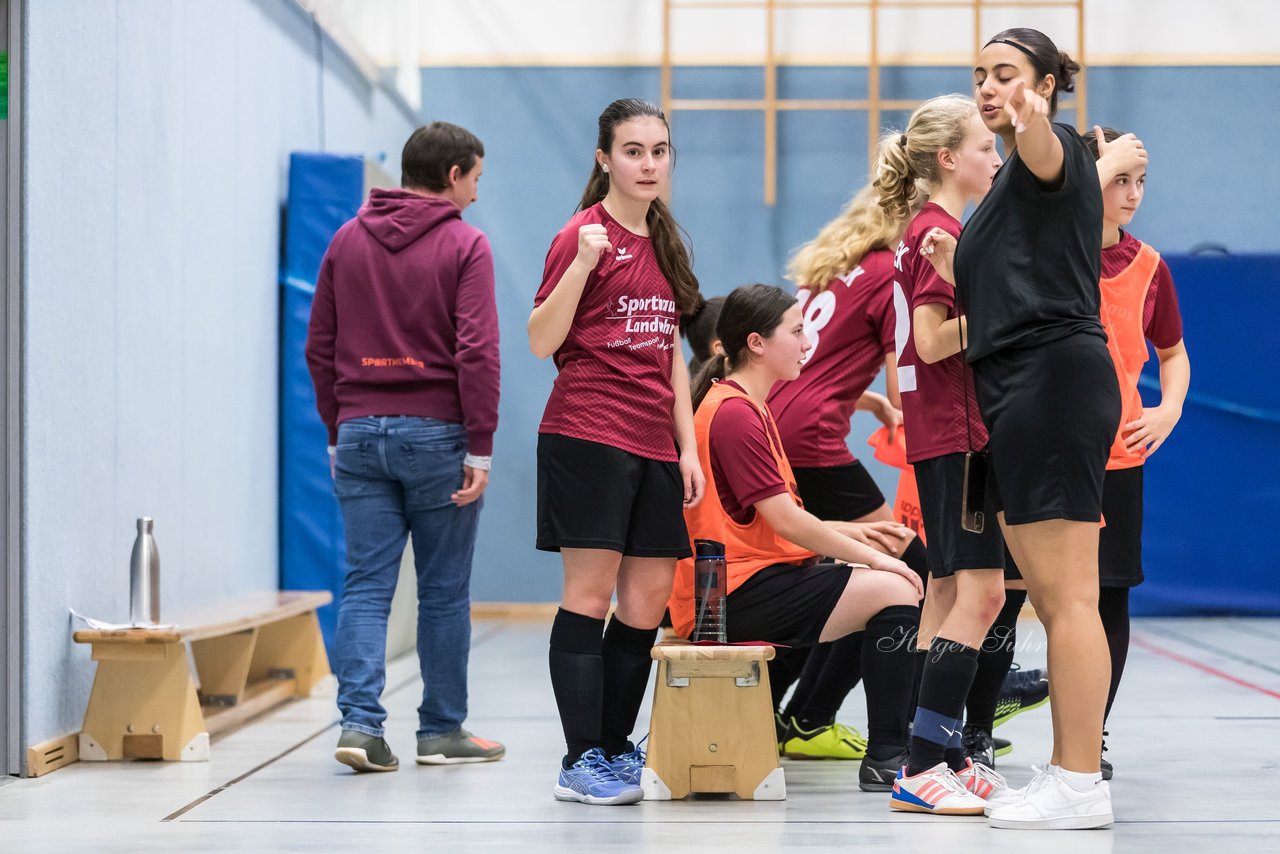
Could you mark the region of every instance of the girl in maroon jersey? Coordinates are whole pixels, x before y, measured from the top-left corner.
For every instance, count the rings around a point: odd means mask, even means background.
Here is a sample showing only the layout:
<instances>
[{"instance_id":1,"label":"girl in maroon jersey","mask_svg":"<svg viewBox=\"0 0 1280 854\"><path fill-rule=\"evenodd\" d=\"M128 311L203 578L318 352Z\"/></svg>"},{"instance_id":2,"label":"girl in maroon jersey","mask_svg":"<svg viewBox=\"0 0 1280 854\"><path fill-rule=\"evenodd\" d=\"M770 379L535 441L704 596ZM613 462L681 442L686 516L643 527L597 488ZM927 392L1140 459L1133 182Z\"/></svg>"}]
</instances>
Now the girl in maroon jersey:
<instances>
[{"instance_id":1,"label":"girl in maroon jersey","mask_svg":"<svg viewBox=\"0 0 1280 854\"><path fill-rule=\"evenodd\" d=\"M562 553L565 592L550 637L550 673L568 748L554 793L557 799L605 805L638 802L643 754L629 741L650 672L650 650L671 589L676 559L691 555L682 509L700 501L704 484L695 446L687 369L679 346L678 319L699 304L698 284L677 224L663 201L673 163L669 127L660 109L643 99L613 101L599 117L595 162L577 213L553 239L528 326L531 348L539 358L553 355L559 372L538 433L538 548ZM616 591L618 605L607 629L604 619Z\"/></svg>"},{"instance_id":2,"label":"girl in maroon jersey","mask_svg":"<svg viewBox=\"0 0 1280 854\"><path fill-rule=\"evenodd\" d=\"M893 433L902 422L902 413L884 396L867 390L883 364L891 395L896 385L892 280L894 253L905 223L887 214L870 185L858 192L841 213L795 254L789 266L788 277L796 283L807 336L812 345L798 378L775 386L768 398L805 507L820 519L858 522L893 521L893 514L874 480L845 444L854 410L871 411ZM794 758L862 759L866 743L857 730L834 720L846 695L860 681L862 634L858 633L808 649L782 650L770 664L771 687L779 699L798 673L799 683L779 721L779 736L785 755ZM924 548L907 529L897 528L904 536L867 528L879 546L897 555L923 578L928 574Z\"/></svg>"},{"instance_id":3,"label":"girl in maroon jersey","mask_svg":"<svg viewBox=\"0 0 1280 854\"><path fill-rule=\"evenodd\" d=\"M1006 786L999 774L965 756L961 739L965 700L978 668L979 654L989 629L1004 604L1004 543L997 525L991 524L976 533L961 526L961 498L967 452L983 450L988 441L962 355L965 320L956 304L954 287L942 279L919 250L923 237L936 227L958 236L965 205L984 197L1001 162L992 132L983 125L973 99L953 94L927 101L913 113L905 133L886 135L879 148L876 185L883 208L902 221L911 215L911 205L923 190L929 199L911 221L896 255L894 288L898 382L907 430L907 458L914 466L928 546L931 580L922 622L920 645L928 650L913 727L909 758L889 800L893 809L939 814L982 813L985 797Z\"/></svg>"}]
</instances>

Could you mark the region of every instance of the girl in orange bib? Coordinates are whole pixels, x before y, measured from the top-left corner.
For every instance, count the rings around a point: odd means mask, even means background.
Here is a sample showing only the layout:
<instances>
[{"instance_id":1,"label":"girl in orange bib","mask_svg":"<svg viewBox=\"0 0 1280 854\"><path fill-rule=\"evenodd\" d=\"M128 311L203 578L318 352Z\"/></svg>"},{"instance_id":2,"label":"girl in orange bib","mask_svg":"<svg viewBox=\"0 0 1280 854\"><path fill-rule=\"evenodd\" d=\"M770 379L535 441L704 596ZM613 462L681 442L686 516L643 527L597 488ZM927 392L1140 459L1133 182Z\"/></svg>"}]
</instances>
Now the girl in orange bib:
<instances>
[{"instance_id":1,"label":"girl in orange bib","mask_svg":"<svg viewBox=\"0 0 1280 854\"><path fill-rule=\"evenodd\" d=\"M1176 294L1169 269L1156 250L1124 231L1144 199L1146 167L1141 166L1117 175L1103 187L1103 227L1101 265L1101 316L1118 379L1123 404L1120 426L1110 452L1103 483L1102 505L1107 524L1099 533L1099 608L1111 658L1111 677L1105 712L1109 716L1126 662L1129 643L1129 590L1142 582L1143 464L1163 443L1178 422L1189 387L1190 370ZM1154 348L1159 361L1160 405L1145 410L1137 385L1148 356L1148 341ZM1087 147L1098 157L1098 132L1106 144L1123 136L1119 131L1104 129L1083 135ZM1101 768L1104 779L1112 778L1112 765L1103 757Z\"/></svg>"},{"instance_id":2,"label":"girl in orange bib","mask_svg":"<svg viewBox=\"0 0 1280 854\"><path fill-rule=\"evenodd\" d=\"M797 492L794 475L766 400L775 383L796 378L809 346L797 298L774 286L748 285L727 296L716 326L726 356L712 359L694 380L694 434L700 465L707 484L703 502L685 512L690 537L712 539L725 544L728 575L728 635L730 642L760 640L791 646L809 646L865 630L862 664L868 702L868 748L860 770L860 787L867 791L888 791L905 755L907 714L912 685L910 653L917 627L921 580L904 563L866 544L872 537L901 530L896 522L825 522L805 511ZM669 609L676 632L686 637L693 628L693 560L679 561ZM819 562L818 554L855 564Z\"/></svg>"}]
</instances>

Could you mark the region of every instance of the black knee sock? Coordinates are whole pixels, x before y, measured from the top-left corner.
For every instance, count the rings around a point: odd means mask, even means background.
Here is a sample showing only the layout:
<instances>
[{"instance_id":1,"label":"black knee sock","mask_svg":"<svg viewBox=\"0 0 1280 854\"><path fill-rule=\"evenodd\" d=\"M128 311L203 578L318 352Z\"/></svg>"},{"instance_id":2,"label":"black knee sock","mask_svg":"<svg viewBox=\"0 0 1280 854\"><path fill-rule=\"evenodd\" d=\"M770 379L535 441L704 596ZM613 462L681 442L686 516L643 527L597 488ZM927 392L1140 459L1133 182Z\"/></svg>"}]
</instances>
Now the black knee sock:
<instances>
[{"instance_id":1,"label":"black knee sock","mask_svg":"<svg viewBox=\"0 0 1280 854\"><path fill-rule=\"evenodd\" d=\"M909 665L911 669L912 685L908 706L907 706L909 718L919 704L919 695L923 673L924 663L927 657L927 650L918 649L915 645L917 638L912 638L909 659Z\"/></svg>"},{"instance_id":2,"label":"black knee sock","mask_svg":"<svg viewBox=\"0 0 1280 854\"><path fill-rule=\"evenodd\" d=\"M1109 715L1125 668L1130 641L1129 587L1102 587L1100 590L1099 609L1109 649L1111 661L1111 678L1104 718L1104 722Z\"/></svg>"},{"instance_id":3,"label":"black knee sock","mask_svg":"<svg viewBox=\"0 0 1280 854\"><path fill-rule=\"evenodd\" d=\"M918 538L914 538L903 554L903 561L921 577L923 592L927 595L929 580L926 548ZM908 707L908 718L917 706L925 656L925 652L916 648L919 631L918 620L916 631L910 640L911 654L910 658L913 677L912 690ZM921 606L916 606L918 615L922 610Z\"/></svg>"},{"instance_id":4,"label":"black knee sock","mask_svg":"<svg viewBox=\"0 0 1280 854\"><path fill-rule=\"evenodd\" d=\"M868 724L868 754L872 759L884 760L899 754L906 748L908 711L913 682L912 652L919 621L919 608L914 606L896 605L881 610L867 622L861 647L863 679L865 683Z\"/></svg>"},{"instance_id":5,"label":"black knee sock","mask_svg":"<svg viewBox=\"0 0 1280 854\"><path fill-rule=\"evenodd\" d=\"M820 643L804 649L803 666L799 672L794 691L782 713L785 721L793 717L799 718L815 686L819 680L822 669L830 654L832 643Z\"/></svg>"},{"instance_id":6,"label":"black knee sock","mask_svg":"<svg viewBox=\"0 0 1280 854\"><path fill-rule=\"evenodd\" d=\"M601 726L604 677L602 651L603 620L567 611L560 608L554 620L550 638L549 665L552 683L567 746L566 762L572 764L587 750L601 746Z\"/></svg>"},{"instance_id":7,"label":"black knee sock","mask_svg":"<svg viewBox=\"0 0 1280 854\"><path fill-rule=\"evenodd\" d=\"M1018 616L1027 596L1026 590L1006 589L1004 606L988 632L978 656L978 667L968 694L966 724L990 732L993 728L994 716L1005 678L1013 661L1016 644L1016 629Z\"/></svg>"},{"instance_id":8,"label":"black knee sock","mask_svg":"<svg viewBox=\"0 0 1280 854\"><path fill-rule=\"evenodd\" d=\"M813 682L805 694L801 705L796 706L795 718L801 727L807 730L832 724L845 699L862 678L862 649L865 632L856 632L819 647L822 651L820 668L813 668L815 672L811 674L808 664L801 678L800 688L804 686L807 677Z\"/></svg>"},{"instance_id":9,"label":"black knee sock","mask_svg":"<svg viewBox=\"0 0 1280 854\"><path fill-rule=\"evenodd\" d=\"M657 628L638 629L625 624L615 614L605 630L602 645L603 669L603 699L601 723L601 733L606 756L612 757L625 752L643 699L652 664L651 653Z\"/></svg>"},{"instance_id":10,"label":"black knee sock","mask_svg":"<svg viewBox=\"0 0 1280 854\"><path fill-rule=\"evenodd\" d=\"M960 749L960 732L965 700L977 668L978 650L938 636L934 639L927 654L918 705L915 714L910 743L908 773L913 775L929 769L945 759L952 770L960 770L964 752Z\"/></svg>"}]
</instances>

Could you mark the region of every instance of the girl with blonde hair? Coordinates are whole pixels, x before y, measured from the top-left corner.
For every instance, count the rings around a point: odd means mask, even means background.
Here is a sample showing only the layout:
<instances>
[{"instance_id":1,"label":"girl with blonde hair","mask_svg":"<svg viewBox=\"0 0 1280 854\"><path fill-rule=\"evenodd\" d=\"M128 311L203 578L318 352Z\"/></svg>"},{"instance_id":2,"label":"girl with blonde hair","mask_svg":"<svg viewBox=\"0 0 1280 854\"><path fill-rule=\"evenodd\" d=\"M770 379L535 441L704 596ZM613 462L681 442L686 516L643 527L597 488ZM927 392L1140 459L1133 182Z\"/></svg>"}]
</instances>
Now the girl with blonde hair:
<instances>
[{"instance_id":1,"label":"girl with blonde hair","mask_svg":"<svg viewBox=\"0 0 1280 854\"><path fill-rule=\"evenodd\" d=\"M988 442L962 356L965 322L952 285L943 280L920 250L924 236L937 228L956 237L966 204L983 198L1001 164L993 134L984 127L973 100L958 94L928 100L914 112L904 133L887 134L879 145L875 185L881 205L893 218L906 219L923 194L929 197L908 225L896 255L894 287L898 381L908 436L907 459L914 466L928 546L931 579L919 643L927 651L907 761L894 784L889 805L894 809L939 814L982 814L986 797L1006 787L1002 777L964 754L961 736L965 701L976 674L983 641L1004 603L1004 544L998 528L962 521L962 508L973 514L990 513L991 507L964 507L962 497L966 467Z\"/></svg>"},{"instance_id":2,"label":"girl with blonde hair","mask_svg":"<svg viewBox=\"0 0 1280 854\"><path fill-rule=\"evenodd\" d=\"M894 253L905 224L880 206L872 186L859 191L838 216L823 227L815 238L795 252L787 273L796 286L806 334L812 346L796 379L776 385L768 398L805 507L820 519L844 522L884 522L884 526L865 529L876 545L899 557L923 578L928 573L924 548L909 529L895 525L892 512L878 486L846 444L854 409L870 411L894 434L901 424L901 412L883 395L867 390L883 365L891 396L896 382L892 285ZM776 698L780 698L799 669L799 683L779 721L783 752L791 758L863 759L867 742L856 729L834 721L844 698L860 680L863 634L856 632L831 644L784 652L770 672ZM892 782L892 773L885 779L863 781L887 791Z\"/></svg>"}]
</instances>

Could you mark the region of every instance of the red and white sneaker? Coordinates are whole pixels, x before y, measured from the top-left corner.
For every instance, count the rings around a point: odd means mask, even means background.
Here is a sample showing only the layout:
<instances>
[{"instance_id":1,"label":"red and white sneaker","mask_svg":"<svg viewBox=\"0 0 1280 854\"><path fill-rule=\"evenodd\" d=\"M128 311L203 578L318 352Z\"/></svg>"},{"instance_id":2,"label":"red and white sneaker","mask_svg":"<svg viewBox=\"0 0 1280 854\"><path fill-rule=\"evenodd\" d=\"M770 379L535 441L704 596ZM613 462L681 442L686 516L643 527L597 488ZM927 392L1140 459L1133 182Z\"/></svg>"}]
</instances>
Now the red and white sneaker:
<instances>
[{"instance_id":1,"label":"red and white sneaker","mask_svg":"<svg viewBox=\"0 0 1280 854\"><path fill-rule=\"evenodd\" d=\"M967 789L965 785L945 763L940 763L932 768L913 776L906 776L904 767L900 769L891 791L890 808L894 810L927 813L942 815L983 815L985 801Z\"/></svg>"},{"instance_id":2,"label":"red and white sneaker","mask_svg":"<svg viewBox=\"0 0 1280 854\"><path fill-rule=\"evenodd\" d=\"M967 790L981 798L985 801L1008 790L1008 784L1002 775L990 768L980 763L974 763L971 758L966 757L966 767L955 773L957 777L965 786Z\"/></svg>"}]
</instances>

